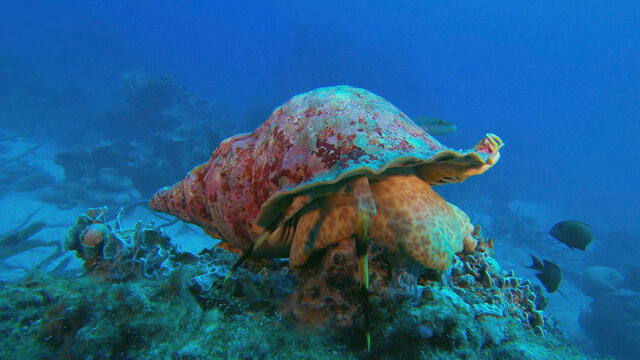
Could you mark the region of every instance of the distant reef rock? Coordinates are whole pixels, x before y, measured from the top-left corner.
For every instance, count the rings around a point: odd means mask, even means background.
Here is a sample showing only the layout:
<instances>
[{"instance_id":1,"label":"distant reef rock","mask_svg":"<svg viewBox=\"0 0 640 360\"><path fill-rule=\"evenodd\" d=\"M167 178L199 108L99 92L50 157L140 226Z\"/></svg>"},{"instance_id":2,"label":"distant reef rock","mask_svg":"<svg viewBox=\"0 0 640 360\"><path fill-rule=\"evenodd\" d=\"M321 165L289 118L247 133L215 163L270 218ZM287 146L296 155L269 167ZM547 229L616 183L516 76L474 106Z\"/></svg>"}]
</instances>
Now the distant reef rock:
<instances>
[{"instance_id":1,"label":"distant reef rock","mask_svg":"<svg viewBox=\"0 0 640 360\"><path fill-rule=\"evenodd\" d=\"M586 269L583 275L583 286L585 293L593 298L589 309L581 313L579 319L580 324L591 339L596 349L605 354L613 354L618 359L637 359L640 348L640 293L636 287L638 268L634 267L627 272L626 277L616 270L606 266L594 266Z\"/></svg>"},{"instance_id":2,"label":"distant reef rock","mask_svg":"<svg viewBox=\"0 0 640 360\"><path fill-rule=\"evenodd\" d=\"M57 153L55 163L64 169L64 181L57 183L44 199L51 202L58 202L61 207L67 207L66 202L86 207L107 203L113 206L118 201L100 201L100 193L105 193L104 200L114 198L114 192L124 193L127 199L121 199L120 205L139 197L149 197L157 188L176 181L170 174L186 173L194 163L202 162L210 156L210 152L227 134L228 124L224 122L222 112L216 104L187 91L169 74L149 74L138 71L130 71L122 77L122 102L111 106L97 116L100 127L87 131L78 141L78 148ZM138 197L129 191L136 190Z\"/></svg>"}]
</instances>

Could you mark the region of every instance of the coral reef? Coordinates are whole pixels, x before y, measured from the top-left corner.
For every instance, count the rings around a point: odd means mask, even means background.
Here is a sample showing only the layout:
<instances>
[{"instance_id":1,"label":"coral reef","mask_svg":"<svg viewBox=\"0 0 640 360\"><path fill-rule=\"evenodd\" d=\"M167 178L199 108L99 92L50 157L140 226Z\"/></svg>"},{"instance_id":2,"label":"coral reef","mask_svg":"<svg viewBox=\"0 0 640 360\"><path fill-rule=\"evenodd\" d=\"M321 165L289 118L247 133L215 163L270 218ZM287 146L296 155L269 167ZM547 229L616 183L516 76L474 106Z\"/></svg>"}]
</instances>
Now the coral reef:
<instances>
[{"instance_id":1,"label":"coral reef","mask_svg":"<svg viewBox=\"0 0 640 360\"><path fill-rule=\"evenodd\" d=\"M276 317L259 312L230 313L222 306L211 306L205 310L199 306L187 287L192 273L189 268L173 273L162 280L136 279L119 284L97 282L91 277L69 278L57 278L44 275L34 277L24 284L0 284L0 335L4 339L0 346L0 358L41 359L192 359L333 359L337 358L356 359L355 355L346 352L343 347L321 336L301 336L298 330Z\"/></svg>"},{"instance_id":2,"label":"coral reef","mask_svg":"<svg viewBox=\"0 0 640 360\"><path fill-rule=\"evenodd\" d=\"M370 283L374 313L380 313L374 323L377 330L373 332L375 339L385 339L392 335L387 329L396 322L408 322L403 330L407 336L415 336L413 328L423 332L434 332L427 338L444 348L480 351L488 345L498 344L504 340L507 328L520 328L522 332L529 331L532 337L559 332L552 325L546 324L542 310L546 305L546 299L538 286L532 286L530 282L514 276L513 272L502 271L491 255L490 243L481 241L476 251L456 254L451 269L443 272L429 271L424 274L412 274L404 263L398 261L381 249L370 252ZM299 285L280 307L282 314L299 322L337 329L353 330L353 325L361 311L358 289L357 263L353 241L345 241L329 249L318 259L297 270L301 281ZM453 306L458 309L455 322L457 327L444 331L441 325L449 320L440 317L442 307ZM404 310L397 305L404 303L410 305L402 316L398 316L398 311ZM377 346L384 348L393 344L384 341ZM344 336L348 337L354 332L345 332ZM463 342L455 346L456 341ZM393 319L397 316L403 319Z\"/></svg>"},{"instance_id":3,"label":"coral reef","mask_svg":"<svg viewBox=\"0 0 640 360\"><path fill-rule=\"evenodd\" d=\"M280 311L284 316L295 319L295 321L306 324L312 324L322 328L347 329L354 328L353 324L361 313L360 281L358 272L357 257L355 253L355 243L351 240L345 240L326 250L323 255L311 259L305 266L295 268L300 280L299 284L280 306ZM369 280L372 291L379 293L388 286L391 280L391 274L390 265L381 258L381 251L375 251L373 247L369 249Z\"/></svg>"},{"instance_id":4,"label":"coral reef","mask_svg":"<svg viewBox=\"0 0 640 360\"><path fill-rule=\"evenodd\" d=\"M93 208L82 215L68 231L65 247L73 250L84 261L85 275L73 278L53 277L36 271L22 284L0 284L0 335L7 340L0 347L0 358L187 359L225 358L230 359L362 359L361 309L357 294L358 273L353 241L345 241L315 254L305 266L290 269L288 261L280 259L250 260L223 284L223 279L238 258L238 254L217 246L195 255L179 251L159 227L138 222L130 229L122 229L120 217L107 223L107 208ZM546 301L539 288L501 269L491 255L493 240L484 240L476 229L478 245L475 250L455 255L453 265L446 271L427 270L379 247L370 247L373 354L380 359L476 359L491 358L514 359L587 359L584 355L567 345L552 320L541 314Z\"/></svg>"},{"instance_id":5,"label":"coral reef","mask_svg":"<svg viewBox=\"0 0 640 360\"><path fill-rule=\"evenodd\" d=\"M249 261L246 268L241 268L223 285L224 278L238 258L237 254L231 253L219 247L214 248L199 254L199 267L198 274L189 280L189 289L202 308L206 310L214 306L220 306L226 313L233 314L264 312L272 316L281 317L277 312L277 307L291 292L297 281L297 275L289 269L288 262L280 260L266 260L255 262Z\"/></svg>"},{"instance_id":6,"label":"coral reef","mask_svg":"<svg viewBox=\"0 0 640 360\"><path fill-rule=\"evenodd\" d=\"M124 281L134 278L143 278L156 279L170 273L173 269L173 263L194 261L196 257L191 254L179 252L170 242L170 238L159 228L155 228L152 223L145 227L139 220L132 229L121 229L120 220L124 211L120 210L115 222L104 224L107 207L90 209L78 218L75 225L68 230L64 245L65 249L75 251L77 256L84 260L84 266L87 272L100 275L111 281Z\"/></svg>"}]
</instances>

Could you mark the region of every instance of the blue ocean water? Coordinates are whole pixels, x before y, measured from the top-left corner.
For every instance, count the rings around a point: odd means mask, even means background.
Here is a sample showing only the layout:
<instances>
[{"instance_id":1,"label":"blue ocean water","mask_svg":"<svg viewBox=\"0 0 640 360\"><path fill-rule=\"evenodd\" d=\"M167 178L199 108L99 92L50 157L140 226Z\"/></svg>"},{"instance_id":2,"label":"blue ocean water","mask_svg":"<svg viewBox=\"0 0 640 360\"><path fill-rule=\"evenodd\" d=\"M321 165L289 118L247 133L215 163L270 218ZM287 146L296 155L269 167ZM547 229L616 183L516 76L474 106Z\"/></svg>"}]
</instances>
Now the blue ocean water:
<instances>
[{"instance_id":1,"label":"blue ocean water","mask_svg":"<svg viewBox=\"0 0 640 360\"><path fill-rule=\"evenodd\" d=\"M0 223L0 234L7 235L38 208L32 220L44 220L60 227L47 228L38 240L57 240L86 208L109 205L112 210L150 197L156 189L182 179L189 169L206 161L221 140L236 133L250 132L266 120L272 110L293 96L320 87L345 84L366 89L388 100L410 117L431 116L455 123L457 131L436 137L451 148L470 148L487 133L497 133L505 143L499 163L485 174L436 189L445 199L461 207L495 239L496 260L537 284L528 254L555 261L563 270L561 293L550 294L547 312L556 317L569 342L583 347L587 353L629 358L640 346L640 272L636 252L640 250L638 139L640 131L640 5L632 1L605 2L587 1L522 3L502 1L461 2L389 1L353 1L314 2L264 1L223 2L115 1L4 2L0 14L0 153L1 207L7 215ZM547 234L556 222L570 219L588 223L596 236L586 251L573 251ZM17 267L15 257L34 248L19 246L0 257L2 280L11 281L25 276L31 266ZM206 236L185 235L188 243L207 244ZM150 218L155 215L140 209L133 217ZM28 259L43 259L50 255L45 252ZM593 287L601 280L609 290Z\"/></svg>"}]
</instances>

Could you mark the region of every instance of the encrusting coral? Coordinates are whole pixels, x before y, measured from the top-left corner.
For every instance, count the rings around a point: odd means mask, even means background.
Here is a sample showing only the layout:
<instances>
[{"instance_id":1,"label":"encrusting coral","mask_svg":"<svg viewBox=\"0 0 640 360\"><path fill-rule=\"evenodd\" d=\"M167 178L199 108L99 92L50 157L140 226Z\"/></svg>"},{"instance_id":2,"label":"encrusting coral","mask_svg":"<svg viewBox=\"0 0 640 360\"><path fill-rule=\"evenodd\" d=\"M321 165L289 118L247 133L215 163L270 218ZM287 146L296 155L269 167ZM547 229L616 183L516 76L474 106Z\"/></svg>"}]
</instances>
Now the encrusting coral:
<instances>
[{"instance_id":1,"label":"encrusting coral","mask_svg":"<svg viewBox=\"0 0 640 360\"><path fill-rule=\"evenodd\" d=\"M424 274L412 274L406 263L398 263L396 258L382 248L373 247L370 256L370 287L375 311L392 309L405 300L418 308L436 301L445 294L448 299L439 299L446 301L454 300L469 311L468 323L476 322L472 329L490 322L486 327L497 327L496 333L503 332L507 325L514 326L517 322L521 328L540 335L556 329L546 328L542 311L546 304L546 300L539 287L532 286L530 282L514 276L512 272L502 271L491 255L491 244L480 237L477 241L479 245L475 250L454 255L452 267L445 271L428 271ZM352 242L344 241L328 249L320 256L303 267L296 268L300 281L298 286L279 308L282 313L300 322L338 329L351 329L361 311L356 285L358 281L355 248ZM421 318L414 315L410 317L418 324L434 322L428 316ZM377 329L385 329L384 323L376 324ZM376 338L380 339L384 337L380 334Z\"/></svg>"},{"instance_id":2,"label":"encrusting coral","mask_svg":"<svg viewBox=\"0 0 640 360\"><path fill-rule=\"evenodd\" d=\"M100 274L113 281L123 281L132 278L158 278L171 272L173 268L170 260L189 262L194 260L195 256L188 253L179 252L170 242L169 237L159 228L154 228L152 224L145 226L139 220L132 229L121 229L120 219L124 211L121 209L116 220L111 223L104 223L107 207L90 209L78 218L74 226L67 231L67 235L64 243L65 249L76 251L77 256L83 259L85 268L89 273Z\"/></svg>"}]
</instances>

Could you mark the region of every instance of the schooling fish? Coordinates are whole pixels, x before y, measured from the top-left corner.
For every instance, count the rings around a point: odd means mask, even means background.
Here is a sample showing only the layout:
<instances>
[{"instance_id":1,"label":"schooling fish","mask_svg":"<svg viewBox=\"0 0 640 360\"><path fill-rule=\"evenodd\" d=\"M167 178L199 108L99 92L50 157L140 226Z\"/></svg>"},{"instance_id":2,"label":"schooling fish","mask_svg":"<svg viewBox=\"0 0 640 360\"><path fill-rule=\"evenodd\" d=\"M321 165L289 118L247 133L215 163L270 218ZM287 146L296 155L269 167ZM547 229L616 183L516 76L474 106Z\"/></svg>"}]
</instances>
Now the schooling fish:
<instances>
[{"instance_id":1,"label":"schooling fish","mask_svg":"<svg viewBox=\"0 0 640 360\"><path fill-rule=\"evenodd\" d=\"M538 258L531 254L533 264L527 267L541 272L534 275L541 281L541 282L548 292L551 293L555 292L558 288L561 282L562 278L562 272L559 266L552 262L548 260L544 259L542 263Z\"/></svg>"},{"instance_id":2,"label":"schooling fish","mask_svg":"<svg viewBox=\"0 0 640 360\"><path fill-rule=\"evenodd\" d=\"M553 226L548 233L573 250L576 248L585 251L587 247L592 241L594 237L589 225L578 221L569 220L560 222Z\"/></svg>"},{"instance_id":3,"label":"schooling fish","mask_svg":"<svg viewBox=\"0 0 640 360\"><path fill-rule=\"evenodd\" d=\"M456 130L456 125L452 123L445 120L432 117L424 116L418 116L413 119L416 124L422 128L431 135L441 135L452 132Z\"/></svg>"}]
</instances>

